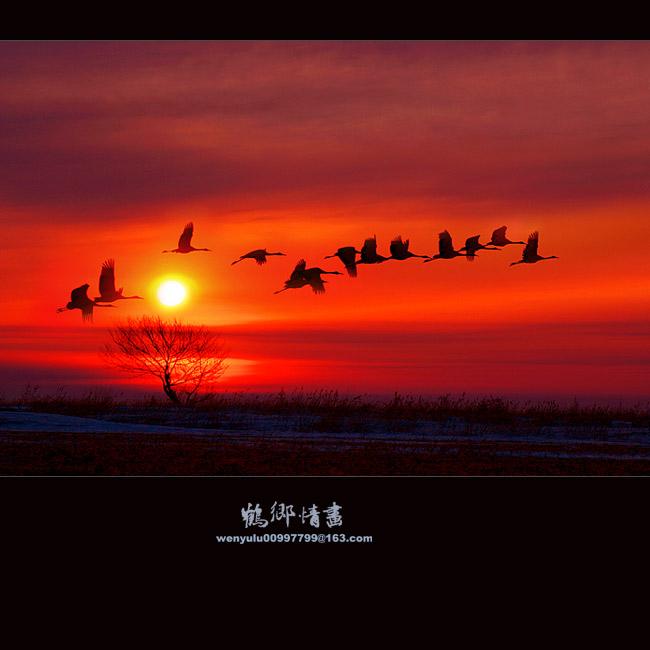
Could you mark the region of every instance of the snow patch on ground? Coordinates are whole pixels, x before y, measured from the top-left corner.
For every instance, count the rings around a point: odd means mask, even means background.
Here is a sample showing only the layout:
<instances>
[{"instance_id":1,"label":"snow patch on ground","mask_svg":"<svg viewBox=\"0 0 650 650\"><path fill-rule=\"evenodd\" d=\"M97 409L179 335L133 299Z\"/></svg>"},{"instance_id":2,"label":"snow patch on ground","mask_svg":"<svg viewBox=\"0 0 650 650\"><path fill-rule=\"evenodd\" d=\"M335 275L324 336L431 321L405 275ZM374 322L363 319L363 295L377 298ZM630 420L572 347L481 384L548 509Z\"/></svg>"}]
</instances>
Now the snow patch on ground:
<instances>
[{"instance_id":1,"label":"snow patch on ground","mask_svg":"<svg viewBox=\"0 0 650 650\"><path fill-rule=\"evenodd\" d=\"M597 442L604 445L625 442L650 444L650 433L647 428L637 428L616 423L598 430L582 427L550 426L529 426L525 422L516 427L492 424L471 425L461 418L450 418L445 421L421 421L405 424L398 430L391 424L381 420L368 421L366 431L329 431L324 427L314 430L304 430L306 417L302 415L263 415L248 413L233 417L224 416L219 426L211 426L206 422L170 422L166 425L141 423L128 421L142 416L138 413L113 416L110 420L66 415L32 412L20 409L0 411L0 432L85 433L184 433L191 436L228 437L243 439L266 439L335 440L351 442L378 441L412 442L459 441L507 441L581 443ZM208 424L202 427L191 424Z\"/></svg>"},{"instance_id":2,"label":"snow patch on ground","mask_svg":"<svg viewBox=\"0 0 650 650\"><path fill-rule=\"evenodd\" d=\"M190 429L183 427L177 427L123 423L119 423L89 418L55 414L14 411L0 411L0 431L58 433L180 433L184 432L193 433L215 433L214 429Z\"/></svg>"}]
</instances>

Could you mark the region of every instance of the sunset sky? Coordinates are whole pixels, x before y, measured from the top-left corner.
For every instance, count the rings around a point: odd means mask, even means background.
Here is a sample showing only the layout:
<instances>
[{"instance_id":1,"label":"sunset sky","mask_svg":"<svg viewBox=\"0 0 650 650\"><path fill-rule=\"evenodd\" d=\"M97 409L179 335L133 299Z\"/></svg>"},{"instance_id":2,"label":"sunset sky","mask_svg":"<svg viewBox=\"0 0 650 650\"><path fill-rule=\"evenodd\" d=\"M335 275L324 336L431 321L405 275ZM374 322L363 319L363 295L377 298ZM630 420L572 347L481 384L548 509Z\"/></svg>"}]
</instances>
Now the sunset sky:
<instances>
[{"instance_id":1,"label":"sunset sky","mask_svg":"<svg viewBox=\"0 0 650 650\"><path fill-rule=\"evenodd\" d=\"M254 391L322 387L357 393L460 393L646 401L650 391L650 267L645 249L650 233L650 42L378 42L1 42L0 49L0 212L4 234L0 257L0 394L19 394L28 382L50 391L61 385L73 391L102 385L128 391L134 386L104 364L99 354L110 327L133 315L160 314L222 330L232 358L223 388ZM478 260L395 261L359 268L358 279L329 275L326 295L316 295L307 288L275 294L300 258L329 270L343 270L338 260L323 257L375 234L384 256L395 234L410 239L415 254L435 254L438 232L448 228L458 249L469 235L481 234L484 242L502 224L516 241L538 229L541 255L557 255L560 259L510 267L521 255L521 245L479 254ZM82 324L80 311L55 312L69 300L70 289L87 282L94 298L102 261L116 259L117 286L146 300L117 302L117 309L96 309L94 324ZM163 307L155 297L159 282L170 276L186 283L190 297L178 308ZM213 252L163 256L189 220L195 223L194 245ZM248 250L261 248L288 253L259 268L251 259L232 267L230 263Z\"/></svg>"}]
</instances>

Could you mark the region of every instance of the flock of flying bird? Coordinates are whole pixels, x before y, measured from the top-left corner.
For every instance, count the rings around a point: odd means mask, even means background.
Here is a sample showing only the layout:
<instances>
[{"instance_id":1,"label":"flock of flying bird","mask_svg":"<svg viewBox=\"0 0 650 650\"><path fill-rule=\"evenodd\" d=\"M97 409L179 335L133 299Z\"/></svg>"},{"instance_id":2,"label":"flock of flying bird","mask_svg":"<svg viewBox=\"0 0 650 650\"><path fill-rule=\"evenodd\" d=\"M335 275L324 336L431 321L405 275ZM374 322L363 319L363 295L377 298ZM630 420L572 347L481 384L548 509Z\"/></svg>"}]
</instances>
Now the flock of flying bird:
<instances>
[{"instance_id":1,"label":"flock of flying bird","mask_svg":"<svg viewBox=\"0 0 650 650\"><path fill-rule=\"evenodd\" d=\"M524 244L522 259L509 265L531 264L550 259L557 259L557 256L542 257L538 253L539 234L535 231L529 235L527 242L509 240L506 236L507 226L502 226L494 231L490 241L485 244L479 243L480 235L467 238L464 246L458 250L454 249L452 238L447 229L439 234L438 253L431 256L414 254L409 249L409 240L403 240L399 235L391 241L390 248L391 255L387 257L377 253L377 245L376 236L366 239L360 251L353 246L342 247L324 259L336 257L341 261L350 277L357 278L357 266L364 264L378 264L392 259L402 261L411 258L423 258L425 263L440 259L452 259L456 257L465 257L468 262L474 261L478 250L497 251L510 244ZM123 299L144 299L139 296L124 296L122 288L116 290L115 279L115 264L113 259L108 259L102 264L99 280L99 296L91 300L87 294L90 284L85 284L72 290L70 302L64 307L58 308L57 312L78 309L82 311L82 319L92 321L94 307L115 307L111 303ZM323 275L343 275L338 271L327 271L317 267L307 268L305 260L301 259L296 265L290 277L285 282L283 288L273 293L310 286L314 293L325 293ZM177 248L161 252L185 254L197 251L211 251L207 248L196 248L191 245L193 233L193 223L189 222L185 227L179 239ZM230 264L234 265L247 259L253 259L259 265L266 264L268 256L286 256L281 252L269 252L265 249L257 249L244 254Z\"/></svg>"}]
</instances>

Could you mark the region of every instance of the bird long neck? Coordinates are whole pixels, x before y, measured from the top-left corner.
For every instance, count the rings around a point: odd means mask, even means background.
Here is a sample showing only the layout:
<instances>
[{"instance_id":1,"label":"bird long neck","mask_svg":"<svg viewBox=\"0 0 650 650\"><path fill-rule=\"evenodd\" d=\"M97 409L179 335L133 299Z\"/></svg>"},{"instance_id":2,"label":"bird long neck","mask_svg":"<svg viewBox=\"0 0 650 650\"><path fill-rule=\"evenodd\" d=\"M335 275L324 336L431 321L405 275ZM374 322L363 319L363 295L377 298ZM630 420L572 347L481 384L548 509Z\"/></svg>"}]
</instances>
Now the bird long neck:
<instances>
[{"instance_id":1,"label":"bird long neck","mask_svg":"<svg viewBox=\"0 0 650 650\"><path fill-rule=\"evenodd\" d=\"M283 255L283 253L279 252L266 252L268 253L264 253L268 256L276 256Z\"/></svg>"}]
</instances>

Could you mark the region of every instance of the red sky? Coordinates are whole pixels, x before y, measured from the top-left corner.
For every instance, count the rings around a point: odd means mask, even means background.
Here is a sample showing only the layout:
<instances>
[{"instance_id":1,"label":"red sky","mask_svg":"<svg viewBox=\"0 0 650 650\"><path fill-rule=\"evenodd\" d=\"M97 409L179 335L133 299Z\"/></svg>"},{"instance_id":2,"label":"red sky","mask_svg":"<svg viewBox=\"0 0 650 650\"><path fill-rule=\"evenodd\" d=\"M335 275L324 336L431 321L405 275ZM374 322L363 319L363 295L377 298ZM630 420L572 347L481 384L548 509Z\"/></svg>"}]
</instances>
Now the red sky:
<instances>
[{"instance_id":1,"label":"red sky","mask_svg":"<svg viewBox=\"0 0 650 650\"><path fill-rule=\"evenodd\" d=\"M0 345L0 393L20 392L27 381L48 388L125 384L98 357L108 328L128 315L162 313L223 329L233 359L223 387L256 390L320 386L356 392L471 392L516 395L647 399L649 379L649 265L638 244L649 237L650 185L650 44L643 42L59 42L0 42L0 213L2 219ZM333 270L340 264L322 257L376 233L382 254L397 233L410 238L413 252L433 254L440 230L448 229L459 247L468 236L480 233L486 241L494 228L506 224L517 241L539 229L541 254L561 259L510 268L521 247L483 253L472 265L461 259L422 264L418 259L360 268L358 279L332 276L322 297L306 289L274 295L298 259ZM116 258L118 286L148 298L97 311L94 325L81 328L80 312L55 313L76 286L88 282L94 297L101 261ZM190 299L179 309L162 308L154 296L159 279L178 275L190 285ZM194 244L214 252L164 256L188 220L195 221ZM259 246L288 253L261 268L250 262L229 266L240 254Z\"/></svg>"}]
</instances>

